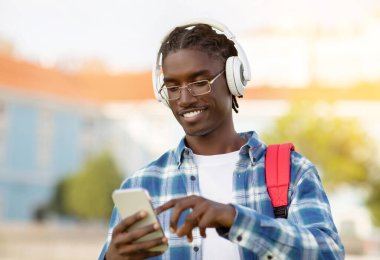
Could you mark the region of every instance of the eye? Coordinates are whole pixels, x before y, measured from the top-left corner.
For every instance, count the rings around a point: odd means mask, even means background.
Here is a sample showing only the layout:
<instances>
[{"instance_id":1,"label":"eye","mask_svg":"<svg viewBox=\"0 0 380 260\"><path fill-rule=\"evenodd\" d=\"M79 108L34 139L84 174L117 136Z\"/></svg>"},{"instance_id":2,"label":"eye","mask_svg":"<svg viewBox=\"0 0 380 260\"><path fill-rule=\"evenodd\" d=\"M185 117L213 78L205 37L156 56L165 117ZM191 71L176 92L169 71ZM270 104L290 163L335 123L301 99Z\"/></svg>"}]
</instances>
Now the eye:
<instances>
[{"instance_id":1,"label":"eye","mask_svg":"<svg viewBox=\"0 0 380 260\"><path fill-rule=\"evenodd\" d=\"M204 87L208 85L208 80L200 80L202 81L197 81L190 84L188 84L194 87Z\"/></svg>"},{"instance_id":2,"label":"eye","mask_svg":"<svg viewBox=\"0 0 380 260\"><path fill-rule=\"evenodd\" d=\"M175 92L179 91L179 87L177 86L166 86L167 91L170 92Z\"/></svg>"}]
</instances>

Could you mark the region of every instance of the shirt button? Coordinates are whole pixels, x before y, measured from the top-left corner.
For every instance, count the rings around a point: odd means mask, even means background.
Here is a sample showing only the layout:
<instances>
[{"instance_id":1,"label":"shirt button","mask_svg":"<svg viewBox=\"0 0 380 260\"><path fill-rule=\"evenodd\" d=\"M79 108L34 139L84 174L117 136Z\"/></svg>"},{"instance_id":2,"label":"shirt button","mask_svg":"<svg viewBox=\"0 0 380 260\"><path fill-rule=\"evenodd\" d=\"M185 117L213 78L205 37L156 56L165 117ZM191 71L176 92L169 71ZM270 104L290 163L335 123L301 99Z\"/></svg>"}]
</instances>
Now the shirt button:
<instances>
[{"instance_id":1,"label":"shirt button","mask_svg":"<svg viewBox=\"0 0 380 260\"><path fill-rule=\"evenodd\" d=\"M195 179L197 178L193 175L189 178L193 181L197 180Z\"/></svg>"},{"instance_id":2,"label":"shirt button","mask_svg":"<svg viewBox=\"0 0 380 260\"><path fill-rule=\"evenodd\" d=\"M240 241L242 240L242 236L240 234L237 238L237 241L241 242Z\"/></svg>"},{"instance_id":3,"label":"shirt button","mask_svg":"<svg viewBox=\"0 0 380 260\"><path fill-rule=\"evenodd\" d=\"M200 251L199 250L199 247L197 246L196 246L192 249L196 252Z\"/></svg>"}]
</instances>

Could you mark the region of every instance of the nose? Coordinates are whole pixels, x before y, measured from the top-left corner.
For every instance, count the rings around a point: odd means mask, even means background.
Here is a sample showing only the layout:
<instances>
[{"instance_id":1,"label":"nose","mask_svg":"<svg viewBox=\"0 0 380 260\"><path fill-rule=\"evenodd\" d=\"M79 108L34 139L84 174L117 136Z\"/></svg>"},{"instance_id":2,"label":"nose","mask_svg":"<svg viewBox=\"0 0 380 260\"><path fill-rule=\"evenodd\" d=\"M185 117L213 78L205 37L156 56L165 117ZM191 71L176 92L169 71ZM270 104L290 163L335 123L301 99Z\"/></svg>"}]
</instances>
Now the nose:
<instances>
[{"instance_id":1,"label":"nose","mask_svg":"<svg viewBox=\"0 0 380 260\"><path fill-rule=\"evenodd\" d=\"M181 89L180 98L178 100L178 104L183 107L186 107L197 101L197 98L193 96L190 92L188 88L183 88Z\"/></svg>"}]
</instances>

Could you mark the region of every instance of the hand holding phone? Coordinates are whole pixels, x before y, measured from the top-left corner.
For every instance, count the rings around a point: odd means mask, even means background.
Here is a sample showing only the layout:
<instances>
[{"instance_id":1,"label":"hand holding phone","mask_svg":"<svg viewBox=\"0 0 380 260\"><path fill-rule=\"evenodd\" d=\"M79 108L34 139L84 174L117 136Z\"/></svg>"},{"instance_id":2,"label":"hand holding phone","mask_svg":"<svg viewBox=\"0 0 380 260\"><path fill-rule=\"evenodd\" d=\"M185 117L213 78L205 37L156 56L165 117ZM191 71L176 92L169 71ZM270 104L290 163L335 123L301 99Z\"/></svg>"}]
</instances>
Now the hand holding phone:
<instances>
[{"instance_id":1,"label":"hand holding phone","mask_svg":"<svg viewBox=\"0 0 380 260\"><path fill-rule=\"evenodd\" d=\"M124 189L122 190L115 190L112 195L112 198L118 211L120 215L123 219L127 218L137 213L141 212L145 212L146 214L143 218L129 226L126 231L127 233L140 230L146 227L156 224L156 229L156 230L145 235L132 242L137 243L155 240L162 238L165 236L161 226L158 220L148 196L148 192L143 189ZM148 251L155 252L162 252L166 251L168 247L167 243L163 243L148 249ZM159 227L157 227L158 223Z\"/></svg>"}]
</instances>

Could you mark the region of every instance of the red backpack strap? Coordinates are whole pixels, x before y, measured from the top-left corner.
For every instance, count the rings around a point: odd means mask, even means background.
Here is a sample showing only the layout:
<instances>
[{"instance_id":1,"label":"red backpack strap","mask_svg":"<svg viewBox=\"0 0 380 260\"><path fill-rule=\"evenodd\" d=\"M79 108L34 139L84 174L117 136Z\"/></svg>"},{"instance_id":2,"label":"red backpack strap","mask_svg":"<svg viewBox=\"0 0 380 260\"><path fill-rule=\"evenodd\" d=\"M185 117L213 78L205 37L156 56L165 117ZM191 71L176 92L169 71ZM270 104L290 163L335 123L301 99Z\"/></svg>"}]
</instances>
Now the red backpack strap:
<instances>
[{"instance_id":1,"label":"red backpack strap","mask_svg":"<svg viewBox=\"0 0 380 260\"><path fill-rule=\"evenodd\" d=\"M287 218L288 192L290 177L290 155L291 151L296 149L292 143L286 143L284 144L279 144L269 145L266 150L265 169L266 181L267 187L272 203L274 209L274 213L276 218Z\"/></svg>"}]
</instances>

